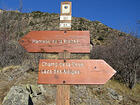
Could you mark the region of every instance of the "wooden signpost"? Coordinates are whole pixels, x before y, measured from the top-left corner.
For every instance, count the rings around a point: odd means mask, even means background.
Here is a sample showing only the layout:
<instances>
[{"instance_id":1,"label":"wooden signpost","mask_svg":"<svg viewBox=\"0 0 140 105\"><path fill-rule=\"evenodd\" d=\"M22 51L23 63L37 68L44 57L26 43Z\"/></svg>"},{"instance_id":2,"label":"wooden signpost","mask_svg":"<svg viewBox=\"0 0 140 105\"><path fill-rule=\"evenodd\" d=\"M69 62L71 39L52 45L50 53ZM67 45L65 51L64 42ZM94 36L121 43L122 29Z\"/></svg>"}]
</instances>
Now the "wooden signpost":
<instances>
[{"instance_id":1,"label":"wooden signpost","mask_svg":"<svg viewBox=\"0 0 140 105\"><path fill-rule=\"evenodd\" d=\"M44 52L55 53L59 53L59 59L41 59L39 63L38 84L57 84L57 88L56 105L70 105L69 98L70 100L70 84L104 84L117 72L103 60L71 60L70 58L70 54L73 53L90 53L90 36L89 31L70 31L71 29L71 22L72 18L71 13L72 15L71 8L71 2L62 2L61 5L60 26L60 30L62 31L32 31L19 40L19 43L29 52Z\"/></svg>"},{"instance_id":2,"label":"wooden signpost","mask_svg":"<svg viewBox=\"0 0 140 105\"><path fill-rule=\"evenodd\" d=\"M66 60L66 62L64 62L64 60L46 59L41 59L39 65L39 74L38 83L41 84L104 84L115 74L115 70L111 67L103 60Z\"/></svg>"},{"instance_id":3,"label":"wooden signpost","mask_svg":"<svg viewBox=\"0 0 140 105\"><path fill-rule=\"evenodd\" d=\"M68 52L75 53L90 53L90 36L89 31L32 31L30 32L22 38L21 37L20 41L19 41L22 46L29 52L52 52L50 53L64 52L64 50L67 50Z\"/></svg>"}]
</instances>

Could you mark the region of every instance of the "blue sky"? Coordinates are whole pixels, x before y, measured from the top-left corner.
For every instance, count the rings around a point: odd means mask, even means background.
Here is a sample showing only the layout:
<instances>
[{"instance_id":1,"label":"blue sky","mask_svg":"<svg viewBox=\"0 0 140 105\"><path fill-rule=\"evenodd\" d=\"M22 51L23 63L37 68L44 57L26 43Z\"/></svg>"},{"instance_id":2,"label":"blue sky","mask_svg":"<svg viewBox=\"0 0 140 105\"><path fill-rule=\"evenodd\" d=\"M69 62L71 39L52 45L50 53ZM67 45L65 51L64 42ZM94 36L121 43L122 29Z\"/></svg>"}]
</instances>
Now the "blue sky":
<instances>
[{"instance_id":1,"label":"blue sky","mask_svg":"<svg viewBox=\"0 0 140 105\"><path fill-rule=\"evenodd\" d=\"M140 24L137 24L137 21L140 20L140 0L69 0L67 1L72 1L72 15L75 17L83 17L92 21L97 20L110 27L115 29L123 31L128 33L131 32L138 32L140 35ZM65 0L23 0L23 12L39 11L53 13L60 13L60 2ZM19 0L0 0L0 8L5 9L12 9L14 10L19 8Z\"/></svg>"}]
</instances>

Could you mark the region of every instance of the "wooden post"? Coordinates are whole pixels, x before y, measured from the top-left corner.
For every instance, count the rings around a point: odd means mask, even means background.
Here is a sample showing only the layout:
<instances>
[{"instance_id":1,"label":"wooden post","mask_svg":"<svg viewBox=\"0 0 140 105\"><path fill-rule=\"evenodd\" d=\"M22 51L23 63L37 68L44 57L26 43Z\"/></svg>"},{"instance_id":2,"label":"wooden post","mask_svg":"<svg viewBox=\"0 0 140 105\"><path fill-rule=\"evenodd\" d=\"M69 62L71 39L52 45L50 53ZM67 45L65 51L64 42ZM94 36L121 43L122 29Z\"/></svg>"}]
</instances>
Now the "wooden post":
<instances>
[{"instance_id":1,"label":"wooden post","mask_svg":"<svg viewBox=\"0 0 140 105\"><path fill-rule=\"evenodd\" d=\"M56 105L70 105L70 85L57 85L57 92L56 101ZM65 62L67 61L65 60L70 58L70 53L66 51L62 52L64 53L59 53L58 57L59 55L59 59L64 59L64 63ZM65 84L65 80L63 83Z\"/></svg>"},{"instance_id":2,"label":"wooden post","mask_svg":"<svg viewBox=\"0 0 140 105\"><path fill-rule=\"evenodd\" d=\"M70 85L57 85L57 92L56 105L70 105Z\"/></svg>"},{"instance_id":3,"label":"wooden post","mask_svg":"<svg viewBox=\"0 0 140 105\"><path fill-rule=\"evenodd\" d=\"M71 12L72 14L71 9L72 6L71 5L72 3L68 1L69 2L62 2L61 4L61 8L60 23L60 30L65 30L65 33L67 30L71 30ZM57 92L56 101L56 105L70 105L70 85L57 85ZM64 53L59 53L59 59L64 59L64 63L65 62L67 61L65 60L70 58L70 53L66 51L62 52ZM65 81L62 82L65 84Z\"/></svg>"}]
</instances>

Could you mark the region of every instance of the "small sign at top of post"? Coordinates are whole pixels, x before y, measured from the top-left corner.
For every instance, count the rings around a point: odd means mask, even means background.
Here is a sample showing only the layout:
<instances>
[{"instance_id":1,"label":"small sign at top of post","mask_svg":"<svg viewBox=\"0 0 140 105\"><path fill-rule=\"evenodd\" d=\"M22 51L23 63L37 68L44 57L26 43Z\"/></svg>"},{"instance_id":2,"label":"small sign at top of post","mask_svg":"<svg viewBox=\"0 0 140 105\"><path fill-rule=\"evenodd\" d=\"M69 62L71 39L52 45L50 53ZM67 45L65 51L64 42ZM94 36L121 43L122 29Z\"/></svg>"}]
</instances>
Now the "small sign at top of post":
<instances>
[{"instance_id":1,"label":"small sign at top of post","mask_svg":"<svg viewBox=\"0 0 140 105\"><path fill-rule=\"evenodd\" d=\"M71 25L72 15L71 17L72 13L72 3L67 1L61 3L61 8L60 21L60 30L71 30Z\"/></svg>"}]
</instances>

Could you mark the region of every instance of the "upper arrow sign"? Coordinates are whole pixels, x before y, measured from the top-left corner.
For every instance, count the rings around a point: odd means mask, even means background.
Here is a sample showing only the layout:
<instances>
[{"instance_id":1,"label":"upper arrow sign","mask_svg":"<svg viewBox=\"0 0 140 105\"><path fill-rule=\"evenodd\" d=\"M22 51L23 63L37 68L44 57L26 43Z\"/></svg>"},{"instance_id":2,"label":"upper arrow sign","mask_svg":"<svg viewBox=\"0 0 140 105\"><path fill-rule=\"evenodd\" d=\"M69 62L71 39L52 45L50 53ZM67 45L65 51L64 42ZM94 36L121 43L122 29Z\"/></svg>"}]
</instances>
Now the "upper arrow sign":
<instances>
[{"instance_id":1,"label":"upper arrow sign","mask_svg":"<svg viewBox=\"0 0 140 105\"><path fill-rule=\"evenodd\" d=\"M103 60L66 60L66 62L63 61L65 60L57 60L51 59L49 60L45 59L41 59L39 65L39 72L38 83L41 84L104 84L117 72Z\"/></svg>"},{"instance_id":2,"label":"upper arrow sign","mask_svg":"<svg viewBox=\"0 0 140 105\"><path fill-rule=\"evenodd\" d=\"M32 31L19 40L20 44L29 52L55 52L53 53L59 52L63 52L65 50L72 53L90 53L90 36L89 31Z\"/></svg>"}]
</instances>

